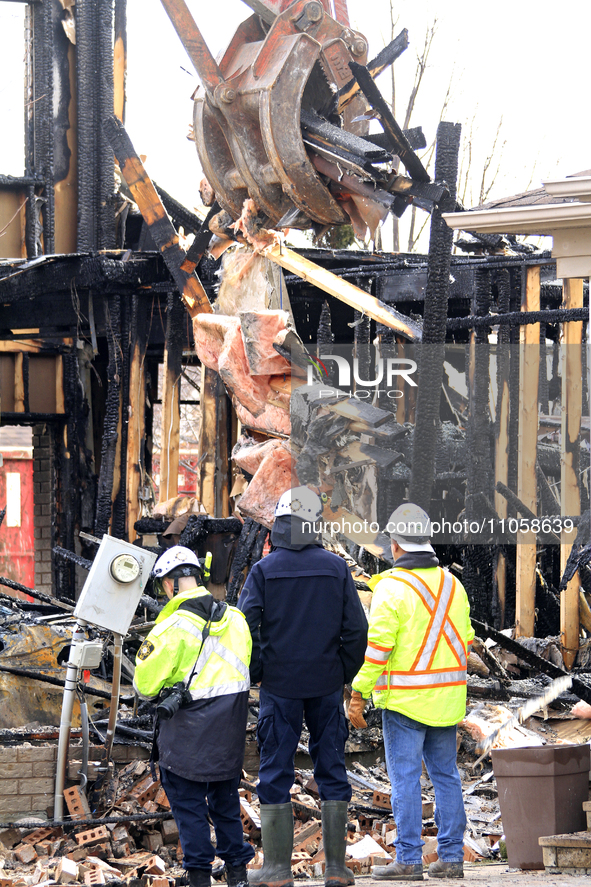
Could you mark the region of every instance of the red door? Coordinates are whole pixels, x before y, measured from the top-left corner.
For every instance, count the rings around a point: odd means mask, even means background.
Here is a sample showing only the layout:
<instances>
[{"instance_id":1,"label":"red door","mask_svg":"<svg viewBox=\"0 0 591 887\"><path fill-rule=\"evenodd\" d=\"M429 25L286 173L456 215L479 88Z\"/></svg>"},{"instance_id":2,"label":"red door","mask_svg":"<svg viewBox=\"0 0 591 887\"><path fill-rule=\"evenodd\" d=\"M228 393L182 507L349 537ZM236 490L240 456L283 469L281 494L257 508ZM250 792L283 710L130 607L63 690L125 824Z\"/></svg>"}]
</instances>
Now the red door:
<instances>
[{"instance_id":1,"label":"red door","mask_svg":"<svg viewBox=\"0 0 591 887\"><path fill-rule=\"evenodd\" d=\"M34 521L33 482L33 468L32 451L28 449L14 449L2 448L3 463L0 469L0 510L6 508L6 512L0 528L0 575L4 576L32 588L35 580ZM0 589L4 593L11 593L5 586ZM25 595L15 594L20 597Z\"/></svg>"}]
</instances>

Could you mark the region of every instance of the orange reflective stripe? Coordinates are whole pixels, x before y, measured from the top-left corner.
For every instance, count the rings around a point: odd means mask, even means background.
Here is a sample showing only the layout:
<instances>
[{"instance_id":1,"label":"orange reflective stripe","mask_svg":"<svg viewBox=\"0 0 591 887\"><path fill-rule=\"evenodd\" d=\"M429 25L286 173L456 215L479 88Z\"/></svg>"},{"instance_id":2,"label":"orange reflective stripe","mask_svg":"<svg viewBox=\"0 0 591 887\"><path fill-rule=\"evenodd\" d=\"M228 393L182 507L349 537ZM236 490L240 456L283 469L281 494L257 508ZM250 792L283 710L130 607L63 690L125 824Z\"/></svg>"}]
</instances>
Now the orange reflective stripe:
<instances>
[{"instance_id":1,"label":"orange reflective stripe","mask_svg":"<svg viewBox=\"0 0 591 887\"><path fill-rule=\"evenodd\" d=\"M385 648L377 648L370 644L366 647L365 656L365 660L375 663L386 663L391 653L391 647L389 650Z\"/></svg>"},{"instance_id":2,"label":"orange reflective stripe","mask_svg":"<svg viewBox=\"0 0 591 887\"><path fill-rule=\"evenodd\" d=\"M440 568L441 574L440 584L437 598L421 577L417 576L410 571L400 569L409 579L397 576L392 577L413 589L420 597L430 614L429 624L411 671L427 668L433 660L442 634L445 638L459 664L462 668L466 668L466 650L458 632L449 615L449 609L453 600L456 587L455 577ZM427 595L432 602L431 607L426 599ZM430 658L424 659L428 652ZM445 603L445 610L440 610Z\"/></svg>"},{"instance_id":3,"label":"orange reflective stripe","mask_svg":"<svg viewBox=\"0 0 591 887\"><path fill-rule=\"evenodd\" d=\"M379 645L377 644L373 641L368 641L368 646L380 651L385 651L389 653L391 652L392 648L393 647L388 647Z\"/></svg>"},{"instance_id":4,"label":"orange reflective stripe","mask_svg":"<svg viewBox=\"0 0 591 887\"><path fill-rule=\"evenodd\" d=\"M441 593L438 600L437 611L431 631L430 641L433 640L431 656L426 667L429 668L432 664L439 642L445 631L455 588L453 577L448 573L444 575L444 580L442 586Z\"/></svg>"},{"instance_id":5,"label":"orange reflective stripe","mask_svg":"<svg viewBox=\"0 0 591 887\"><path fill-rule=\"evenodd\" d=\"M442 605L445 606L449 594L449 590L445 581L446 575L440 567L440 577L439 586L427 629L411 671L416 671L425 670L429 665L433 658L437 645L442 618L440 614Z\"/></svg>"},{"instance_id":6,"label":"orange reflective stripe","mask_svg":"<svg viewBox=\"0 0 591 887\"><path fill-rule=\"evenodd\" d=\"M374 689L388 689L388 672L383 672L378 678L374 686Z\"/></svg>"}]
</instances>

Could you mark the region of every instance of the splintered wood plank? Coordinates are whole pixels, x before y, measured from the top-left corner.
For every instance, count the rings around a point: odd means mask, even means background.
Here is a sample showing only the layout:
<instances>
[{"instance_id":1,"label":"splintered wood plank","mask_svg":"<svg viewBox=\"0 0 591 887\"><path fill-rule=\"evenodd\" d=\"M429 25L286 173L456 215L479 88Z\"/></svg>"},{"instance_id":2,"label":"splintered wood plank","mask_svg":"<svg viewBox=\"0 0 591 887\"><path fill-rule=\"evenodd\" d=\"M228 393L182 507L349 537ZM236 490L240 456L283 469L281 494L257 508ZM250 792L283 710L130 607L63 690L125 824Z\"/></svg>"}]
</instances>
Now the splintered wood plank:
<instances>
[{"instance_id":1,"label":"splintered wood plank","mask_svg":"<svg viewBox=\"0 0 591 887\"><path fill-rule=\"evenodd\" d=\"M65 404L63 382L63 355L57 355L55 361L56 359L56 413L61 414L65 413Z\"/></svg>"},{"instance_id":2,"label":"splintered wood plank","mask_svg":"<svg viewBox=\"0 0 591 887\"><path fill-rule=\"evenodd\" d=\"M140 504L139 495L141 483L141 468L140 464L142 443L145 433L145 385L143 367L143 363L145 355L145 345L136 338L134 343L130 371L129 396L128 453L127 476L127 491L128 537L130 542L134 541L137 535L134 526L140 515Z\"/></svg>"},{"instance_id":3,"label":"splintered wood plank","mask_svg":"<svg viewBox=\"0 0 591 887\"><path fill-rule=\"evenodd\" d=\"M421 328L416 322L397 311L348 281L344 280L327 270L282 245L274 245L263 250L263 255L325 292L330 294L382 324L393 329L410 341L420 341L422 334Z\"/></svg>"},{"instance_id":4,"label":"splintered wood plank","mask_svg":"<svg viewBox=\"0 0 591 887\"><path fill-rule=\"evenodd\" d=\"M199 442L199 460L200 472L198 484L198 497L205 510L210 516L218 518L228 517L230 513L229 489L229 480L231 473L228 458L228 398L222 381L218 373L203 365L200 399L202 412Z\"/></svg>"},{"instance_id":5,"label":"splintered wood plank","mask_svg":"<svg viewBox=\"0 0 591 887\"><path fill-rule=\"evenodd\" d=\"M561 513L566 516L580 515L580 493L578 480L579 468L579 436L581 428L582 398L582 322L563 323L561 438ZM579 634L580 612L579 593L580 581L578 571L561 593L560 606L561 632L561 643L564 662L567 669L572 668L579 646ZM570 279L563 282L563 308L583 308L583 279ZM563 532L561 540L560 560L561 574L564 570L576 534Z\"/></svg>"},{"instance_id":6,"label":"splintered wood plank","mask_svg":"<svg viewBox=\"0 0 591 887\"><path fill-rule=\"evenodd\" d=\"M180 246L178 236L153 185L122 124L114 114L104 120L104 129L126 181L154 240L178 288L187 309L192 317L200 313L212 313L212 308L206 293L196 274L184 272L181 267L187 256Z\"/></svg>"},{"instance_id":7,"label":"splintered wood plank","mask_svg":"<svg viewBox=\"0 0 591 887\"><path fill-rule=\"evenodd\" d=\"M179 444L180 428L180 375L168 348L165 348L164 359L164 373L162 399L161 456L160 463L159 503L165 501L178 495Z\"/></svg>"},{"instance_id":8,"label":"splintered wood plank","mask_svg":"<svg viewBox=\"0 0 591 887\"><path fill-rule=\"evenodd\" d=\"M518 473L517 496L533 513L537 512L537 488L536 465L538 422L538 401L540 324L530 324L520 326L519 405L518 459ZM535 617L536 559L536 533L519 531L517 535L516 592L516 637L533 637ZM540 311L540 266L527 268L526 277L525 298L521 307L523 311Z\"/></svg>"},{"instance_id":9,"label":"splintered wood plank","mask_svg":"<svg viewBox=\"0 0 591 887\"><path fill-rule=\"evenodd\" d=\"M24 360L22 351L15 354L14 373L14 412L25 412L24 401L25 397L23 365Z\"/></svg>"}]
</instances>

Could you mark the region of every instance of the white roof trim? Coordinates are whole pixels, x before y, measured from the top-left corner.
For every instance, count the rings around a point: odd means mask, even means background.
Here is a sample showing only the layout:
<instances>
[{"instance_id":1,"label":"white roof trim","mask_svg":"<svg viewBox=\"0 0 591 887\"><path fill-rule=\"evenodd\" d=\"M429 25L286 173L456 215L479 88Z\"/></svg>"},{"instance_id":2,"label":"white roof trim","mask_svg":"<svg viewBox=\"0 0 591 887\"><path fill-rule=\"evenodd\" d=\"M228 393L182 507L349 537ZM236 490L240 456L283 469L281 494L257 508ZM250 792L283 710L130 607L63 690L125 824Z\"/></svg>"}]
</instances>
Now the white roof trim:
<instances>
[{"instance_id":1,"label":"white roof trim","mask_svg":"<svg viewBox=\"0 0 591 887\"><path fill-rule=\"evenodd\" d=\"M444 213L443 217L449 227L455 230L472 231L488 233L531 235L550 235L558 229L573 228L591 228L591 203L562 203L530 206L502 208L454 213Z\"/></svg>"}]
</instances>

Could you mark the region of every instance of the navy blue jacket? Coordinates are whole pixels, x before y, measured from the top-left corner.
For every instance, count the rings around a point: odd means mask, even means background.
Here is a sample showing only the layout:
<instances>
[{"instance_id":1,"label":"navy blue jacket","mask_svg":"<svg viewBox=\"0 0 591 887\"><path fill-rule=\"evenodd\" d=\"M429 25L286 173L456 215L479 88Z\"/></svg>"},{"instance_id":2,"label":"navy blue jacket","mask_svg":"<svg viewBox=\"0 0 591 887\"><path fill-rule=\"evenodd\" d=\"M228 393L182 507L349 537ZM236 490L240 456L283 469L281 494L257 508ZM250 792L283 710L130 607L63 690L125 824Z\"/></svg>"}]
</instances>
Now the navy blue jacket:
<instances>
[{"instance_id":1,"label":"navy blue jacket","mask_svg":"<svg viewBox=\"0 0 591 887\"><path fill-rule=\"evenodd\" d=\"M263 689L278 696L301 699L327 695L334 692L353 679L363 663L367 642L367 620L348 567L343 559L318 545L309 545L297 551L279 547L253 566L239 598L238 607L244 613L253 637L253 655L251 661L251 681L260 682Z\"/></svg>"}]
</instances>

